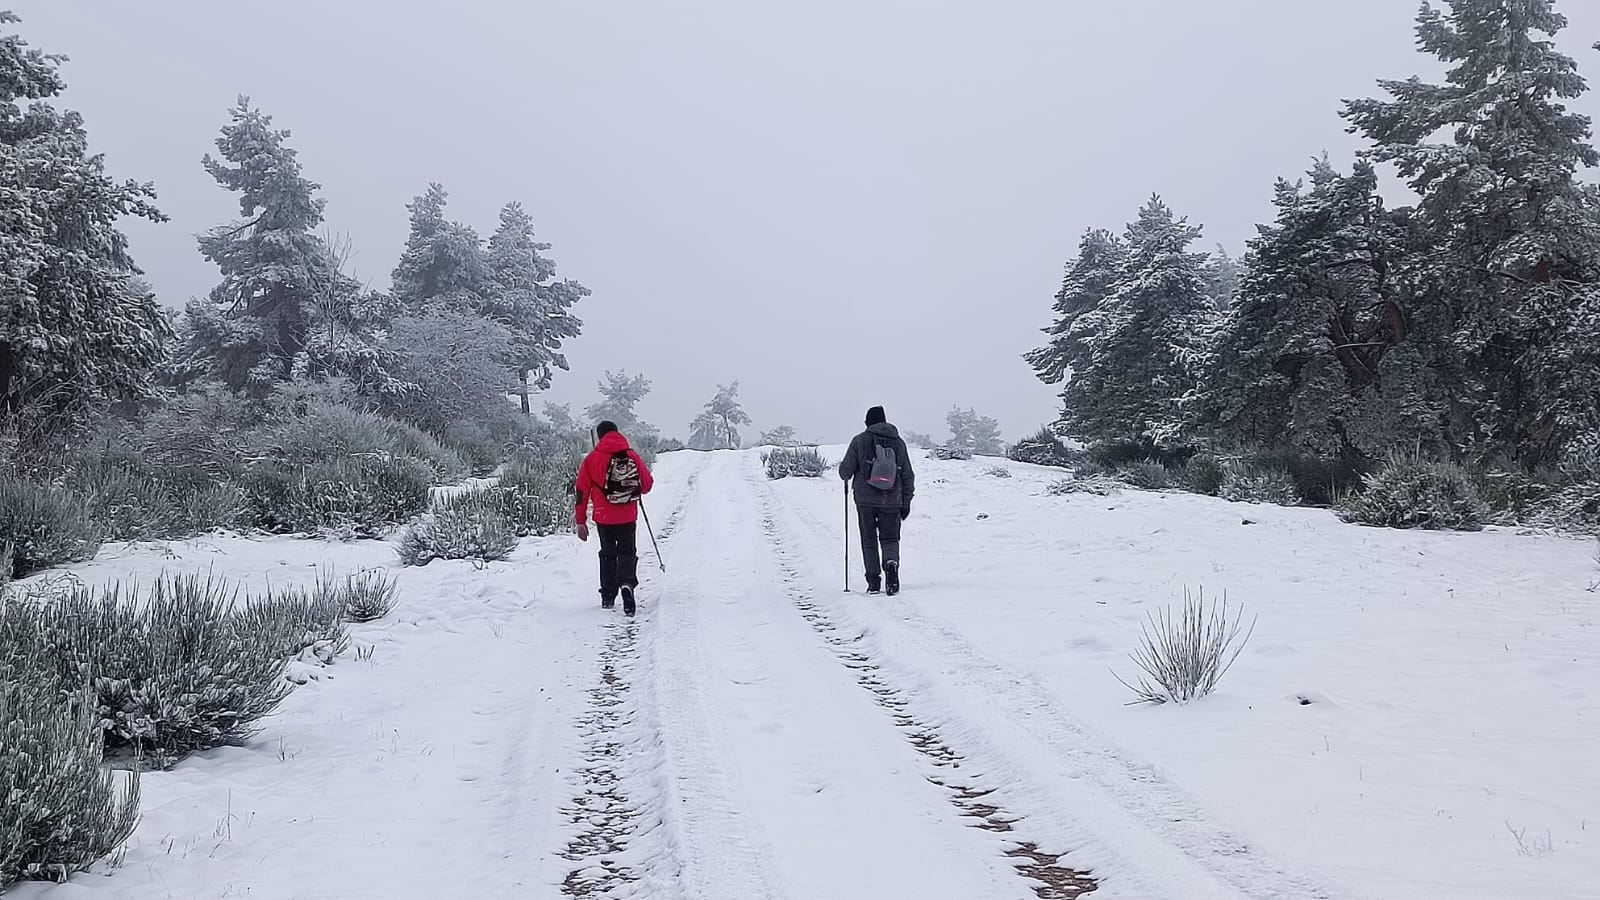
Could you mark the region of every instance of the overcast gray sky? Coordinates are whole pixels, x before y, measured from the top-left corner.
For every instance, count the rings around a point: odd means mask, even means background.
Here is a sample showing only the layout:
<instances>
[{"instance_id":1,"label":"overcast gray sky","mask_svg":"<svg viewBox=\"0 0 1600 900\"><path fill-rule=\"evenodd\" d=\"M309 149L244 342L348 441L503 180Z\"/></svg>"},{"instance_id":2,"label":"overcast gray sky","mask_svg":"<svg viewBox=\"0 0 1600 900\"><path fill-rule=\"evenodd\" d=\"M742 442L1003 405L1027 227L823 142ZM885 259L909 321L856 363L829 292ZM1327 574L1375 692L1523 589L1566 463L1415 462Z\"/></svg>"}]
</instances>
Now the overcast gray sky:
<instances>
[{"instance_id":1,"label":"overcast gray sky","mask_svg":"<svg viewBox=\"0 0 1600 900\"><path fill-rule=\"evenodd\" d=\"M1341 98L1373 95L1375 78L1438 73L1414 48L1410 0L1246 0L1090 2L1062 0L813 0L783 5L739 0L513 2L509 0L285 0L247 4L197 0L0 0L24 18L19 30L35 46L69 55L67 104L85 113L93 142L117 176L155 181L169 225L128 225L137 258L169 305L208 291L217 273L196 251L193 235L237 215L237 204L199 166L237 94L247 94L292 133L307 175L324 186L330 228L352 239L358 276L384 286L408 232L405 204L434 180L451 190L451 215L488 233L503 202L523 200L561 268L595 291L578 309L587 326L550 398L586 405L604 368L645 372L656 384L642 414L676 436L719 383L740 378L745 405L761 427L792 422L808 437L843 440L870 403L884 403L899 425L942 434L944 412L955 403L997 416L1012 439L1055 415L1054 390L1037 382L1018 355L1038 344L1064 264L1086 226L1120 227L1153 190L1234 253L1269 214L1272 178L1299 173L1324 148L1346 165L1357 145L1337 116ZM1559 40L1593 82L1600 74L1600 2L1561 2L1574 25ZM1594 93L1578 109L1600 116Z\"/></svg>"}]
</instances>

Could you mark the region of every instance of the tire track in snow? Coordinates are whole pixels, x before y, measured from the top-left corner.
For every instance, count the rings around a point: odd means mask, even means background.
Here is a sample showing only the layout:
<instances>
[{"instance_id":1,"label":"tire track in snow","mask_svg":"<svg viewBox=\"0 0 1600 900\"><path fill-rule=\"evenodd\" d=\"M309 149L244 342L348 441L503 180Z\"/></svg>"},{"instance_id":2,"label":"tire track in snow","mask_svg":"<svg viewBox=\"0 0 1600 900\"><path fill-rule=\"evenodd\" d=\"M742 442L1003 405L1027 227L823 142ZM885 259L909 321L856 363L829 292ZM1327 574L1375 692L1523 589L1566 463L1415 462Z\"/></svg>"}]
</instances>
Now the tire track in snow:
<instances>
[{"instance_id":1,"label":"tire track in snow","mask_svg":"<svg viewBox=\"0 0 1600 900\"><path fill-rule=\"evenodd\" d=\"M643 829L647 808L632 799L627 789L630 771L640 761L623 757L625 748L643 746L661 750L659 734L641 740L637 734L638 702L629 702L639 655L639 621L635 619L608 623L609 633L598 657L598 683L588 691L588 707L575 723L584 739L583 764L578 770L583 791L562 807L561 812L578 831L559 855L574 864L561 884L565 897L601 898L642 880L642 874L622 858ZM699 474L697 470L689 475L657 537L664 545L671 539L694 493Z\"/></svg>"},{"instance_id":2,"label":"tire track in snow","mask_svg":"<svg viewBox=\"0 0 1600 900\"><path fill-rule=\"evenodd\" d=\"M984 710L984 722L964 721L944 704L919 695L916 704L942 720L960 724L963 751L974 758L996 761L1006 781L1028 781L1025 771L987 736L1001 729L1020 735L1042 751L1054 769L1067 772L1075 790L1070 794L1038 791L1035 783L1022 796L1051 798L1045 813L1065 831L1082 836L1085 849L1116 860L1117 880L1145 881L1151 868L1182 897L1242 896L1262 900L1328 900L1335 895L1311 878L1291 871L1255 852L1243 838L1213 823L1203 809L1179 787L1069 714L1046 688L1025 673L983 654L951 627L920 613L914 604L896 603L868 608L910 632L917 659L939 660L945 681L977 702L961 707ZM926 669L901 665L885 656L877 639L864 629L850 638L825 611L816 610L836 635L880 674L887 668L916 677ZM831 533L809 510L785 502L768 485L767 496L785 507L813 537ZM786 570L796 566L795 555L775 536ZM786 530L773 514L772 531ZM1148 851L1130 858L1130 847ZM988 790L977 801L995 795Z\"/></svg>"},{"instance_id":3,"label":"tire track in snow","mask_svg":"<svg viewBox=\"0 0 1600 900\"><path fill-rule=\"evenodd\" d=\"M1065 853L1047 853L1038 842L1022 837L1019 828L1023 818L1008 811L992 798L994 791L980 786L977 779L959 771L967 760L949 746L937 727L912 715L906 693L889 682L868 653L862 650L862 636L846 634L816 602L814 593L780 534L774 494L751 478L752 491L762 496L762 526L777 561L785 591L806 620L880 707L887 711L898 731L940 774L928 776L929 782L942 789L961 816L971 820L970 826L995 833L1018 836L1006 853L1018 874L1042 900L1074 900L1092 893L1099 887L1092 874L1060 864Z\"/></svg>"}]
</instances>

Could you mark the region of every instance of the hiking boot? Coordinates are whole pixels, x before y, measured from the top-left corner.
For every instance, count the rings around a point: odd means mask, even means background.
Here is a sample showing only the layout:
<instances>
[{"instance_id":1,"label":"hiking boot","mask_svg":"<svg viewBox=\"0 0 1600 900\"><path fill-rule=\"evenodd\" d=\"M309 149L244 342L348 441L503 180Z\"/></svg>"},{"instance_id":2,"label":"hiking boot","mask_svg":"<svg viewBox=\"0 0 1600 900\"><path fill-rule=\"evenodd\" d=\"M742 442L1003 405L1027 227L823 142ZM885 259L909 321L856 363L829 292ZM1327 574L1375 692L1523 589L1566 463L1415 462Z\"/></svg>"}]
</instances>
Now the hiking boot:
<instances>
[{"instance_id":1,"label":"hiking boot","mask_svg":"<svg viewBox=\"0 0 1600 900\"><path fill-rule=\"evenodd\" d=\"M886 593L889 596L896 596L900 590L899 565L897 561L890 561L885 564L885 571Z\"/></svg>"},{"instance_id":2,"label":"hiking boot","mask_svg":"<svg viewBox=\"0 0 1600 900\"><path fill-rule=\"evenodd\" d=\"M636 600L634 587L624 586L621 590L624 614L630 617L636 615Z\"/></svg>"},{"instance_id":3,"label":"hiking boot","mask_svg":"<svg viewBox=\"0 0 1600 900\"><path fill-rule=\"evenodd\" d=\"M867 581L866 594L877 594L881 593L882 587L879 579L868 579Z\"/></svg>"},{"instance_id":4,"label":"hiking boot","mask_svg":"<svg viewBox=\"0 0 1600 900\"><path fill-rule=\"evenodd\" d=\"M602 609L607 609L605 610L613 609L615 604L615 596L609 597L603 595L601 601Z\"/></svg>"}]
</instances>

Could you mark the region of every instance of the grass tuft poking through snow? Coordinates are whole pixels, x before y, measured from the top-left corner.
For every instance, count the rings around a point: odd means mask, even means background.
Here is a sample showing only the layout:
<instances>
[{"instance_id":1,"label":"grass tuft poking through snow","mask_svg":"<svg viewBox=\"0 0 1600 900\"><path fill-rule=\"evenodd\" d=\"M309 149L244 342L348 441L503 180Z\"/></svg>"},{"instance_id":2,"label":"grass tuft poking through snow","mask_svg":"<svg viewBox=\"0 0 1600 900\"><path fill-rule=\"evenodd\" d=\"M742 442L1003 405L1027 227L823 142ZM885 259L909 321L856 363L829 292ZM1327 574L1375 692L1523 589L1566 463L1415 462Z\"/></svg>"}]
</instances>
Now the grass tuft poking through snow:
<instances>
[{"instance_id":1,"label":"grass tuft poking through snow","mask_svg":"<svg viewBox=\"0 0 1600 900\"><path fill-rule=\"evenodd\" d=\"M829 465L828 460L821 456L816 447L779 447L763 453L762 460L767 476L771 481L790 477L819 478L827 471Z\"/></svg>"},{"instance_id":2,"label":"grass tuft poking through snow","mask_svg":"<svg viewBox=\"0 0 1600 900\"><path fill-rule=\"evenodd\" d=\"M370 622L386 617L394 607L397 588L396 580L380 571L367 571L350 576L344 584L344 615L347 621L358 623Z\"/></svg>"},{"instance_id":3,"label":"grass tuft poking through snow","mask_svg":"<svg viewBox=\"0 0 1600 900\"><path fill-rule=\"evenodd\" d=\"M1140 646L1130 657L1145 674L1132 683L1113 673L1118 680L1135 693L1136 699L1130 703L1186 703L1210 694L1237 658L1253 633L1255 621L1241 634L1243 609L1238 610L1230 622L1227 598L1207 608L1203 591L1193 596L1186 590L1183 608L1175 614L1171 607L1149 617L1148 625L1142 627Z\"/></svg>"}]
</instances>

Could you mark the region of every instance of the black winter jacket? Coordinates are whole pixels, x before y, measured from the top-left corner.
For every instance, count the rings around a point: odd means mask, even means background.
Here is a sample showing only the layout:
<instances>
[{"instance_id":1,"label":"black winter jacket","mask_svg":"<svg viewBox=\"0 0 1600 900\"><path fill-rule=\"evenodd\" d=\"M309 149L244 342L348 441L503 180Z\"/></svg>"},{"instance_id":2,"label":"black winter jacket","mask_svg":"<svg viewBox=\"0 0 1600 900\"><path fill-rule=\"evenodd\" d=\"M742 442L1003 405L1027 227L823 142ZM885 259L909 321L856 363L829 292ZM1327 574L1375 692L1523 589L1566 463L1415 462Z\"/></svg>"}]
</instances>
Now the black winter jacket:
<instances>
[{"instance_id":1,"label":"black winter jacket","mask_svg":"<svg viewBox=\"0 0 1600 900\"><path fill-rule=\"evenodd\" d=\"M909 509L915 493L915 476L908 448L893 424L880 423L871 426L852 440L839 468L840 479L852 481L856 504L861 507L896 509ZM875 445L880 443L893 447L899 467L895 490L886 492L873 487L868 482L876 452Z\"/></svg>"}]
</instances>

